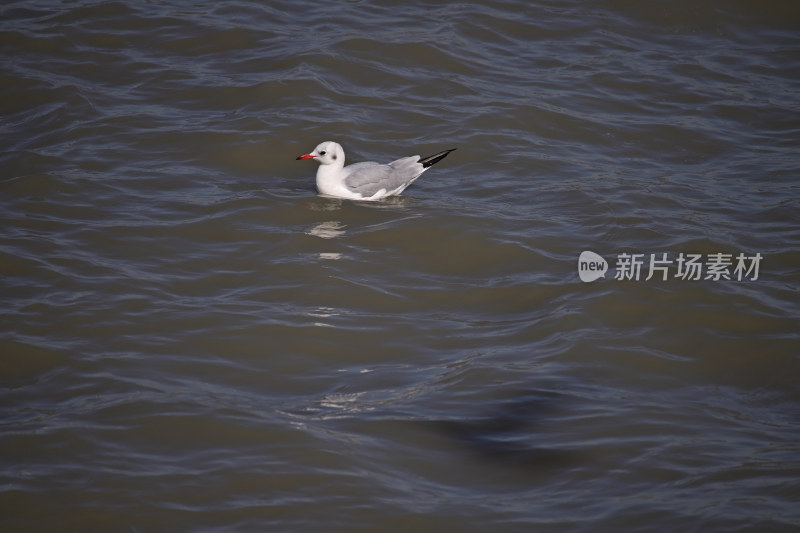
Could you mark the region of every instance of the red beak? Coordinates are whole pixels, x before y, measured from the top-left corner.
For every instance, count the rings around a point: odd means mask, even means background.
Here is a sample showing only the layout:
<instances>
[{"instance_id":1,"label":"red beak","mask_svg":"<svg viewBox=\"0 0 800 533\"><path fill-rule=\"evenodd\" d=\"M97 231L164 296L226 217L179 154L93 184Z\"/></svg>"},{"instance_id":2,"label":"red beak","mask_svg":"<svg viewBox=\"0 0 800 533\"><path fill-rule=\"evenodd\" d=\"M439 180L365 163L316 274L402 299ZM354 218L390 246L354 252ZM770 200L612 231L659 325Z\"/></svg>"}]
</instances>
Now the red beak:
<instances>
[{"instance_id":1,"label":"red beak","mask_svg":"<svg viewBox=\"0 0 800 533\"><path fill-rule=\"evenodd\" d=\"M311 154L305 154L297 157L296 160L311 159L313 159L315 156Z\"/></svg>"}]
</instances>

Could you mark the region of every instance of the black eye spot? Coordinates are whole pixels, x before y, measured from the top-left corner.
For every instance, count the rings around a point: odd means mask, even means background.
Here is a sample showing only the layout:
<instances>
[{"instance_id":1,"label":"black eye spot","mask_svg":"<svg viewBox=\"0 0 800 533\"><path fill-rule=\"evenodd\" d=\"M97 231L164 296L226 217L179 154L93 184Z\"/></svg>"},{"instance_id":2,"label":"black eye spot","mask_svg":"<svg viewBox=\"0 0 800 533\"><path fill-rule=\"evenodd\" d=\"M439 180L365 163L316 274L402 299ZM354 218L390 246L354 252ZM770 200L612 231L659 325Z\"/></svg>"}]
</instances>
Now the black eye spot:
<instances>
[{"instance_id":1,"label":"black eye spot","mask_svg":"<svg viewBox=\"0 0 800 533\"><path fill-rule=\"evenodd\" d=\"M337 158L336 154L335 156L334 154L332 157L333 160L336 160Z\"/></svg>"},{"instance_id":2,"label":"black eye spot","mask_svg":"<svg viewBox=\"0 0 800 533\"><path fill-rule=\"evenodd\" d=\"M320 156L324 156L326 153L326 151L320 151L319 154Z\"/></svg>"}]
</instances>

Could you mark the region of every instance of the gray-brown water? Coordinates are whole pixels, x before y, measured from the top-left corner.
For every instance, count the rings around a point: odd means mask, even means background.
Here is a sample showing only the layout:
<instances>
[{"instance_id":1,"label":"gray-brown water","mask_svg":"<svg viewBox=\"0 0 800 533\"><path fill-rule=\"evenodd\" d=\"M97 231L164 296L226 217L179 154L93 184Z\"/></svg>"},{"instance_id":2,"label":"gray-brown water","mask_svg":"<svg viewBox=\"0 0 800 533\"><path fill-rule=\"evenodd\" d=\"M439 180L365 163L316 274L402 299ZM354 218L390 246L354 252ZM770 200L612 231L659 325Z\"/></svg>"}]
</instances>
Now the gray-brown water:
<instances>
[{"instance_id":1,"label":"gray-brown water","mask_svg":"<svg viewBox=\"0 0 800 533\"><path fill-rule=\"evenodd\" d=\"M381 0L355 2L11 2L0 8L0 214L0 527L4 531L395 531L440 532L796 531L800 524L800 297L800 3L779 1L645 2L430 2ZM325 139L342 142L350 161L391 159L458 147L397 200L364 204L317 197L313 183L316 164L293 160ZM591 250L609 263L604 279L581 282L578 257ZM641 271L626 269L628 258L641 262Z\"/></svg>"}]
</instances>

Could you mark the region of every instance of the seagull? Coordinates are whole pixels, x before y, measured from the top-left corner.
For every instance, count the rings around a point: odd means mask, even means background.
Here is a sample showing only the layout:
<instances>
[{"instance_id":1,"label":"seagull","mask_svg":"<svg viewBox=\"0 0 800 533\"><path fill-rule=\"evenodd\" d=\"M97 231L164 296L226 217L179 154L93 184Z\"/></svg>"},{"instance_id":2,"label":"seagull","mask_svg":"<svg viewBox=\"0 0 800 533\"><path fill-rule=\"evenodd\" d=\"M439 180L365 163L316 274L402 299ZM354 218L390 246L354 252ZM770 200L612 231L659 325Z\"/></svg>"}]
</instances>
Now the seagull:
<instances>
[{"instance_id":1,"label":"seagull","mask_svg":"<svg viewBox=\"0 0 800 533\"><path fill-rule=\"evenodd\" d=\"M387 164L382 164L375 162L361 162L344 167L345 155L340 143L326 141L319 144L312 152L298 156L295 160L314 159L320 164L316 176L317 189L321 195L348 199L373 201L400 194L431 166L444 158L456 148L447 150L422 158L417 155L399 159Z\"/></svg>"}]
</instances>

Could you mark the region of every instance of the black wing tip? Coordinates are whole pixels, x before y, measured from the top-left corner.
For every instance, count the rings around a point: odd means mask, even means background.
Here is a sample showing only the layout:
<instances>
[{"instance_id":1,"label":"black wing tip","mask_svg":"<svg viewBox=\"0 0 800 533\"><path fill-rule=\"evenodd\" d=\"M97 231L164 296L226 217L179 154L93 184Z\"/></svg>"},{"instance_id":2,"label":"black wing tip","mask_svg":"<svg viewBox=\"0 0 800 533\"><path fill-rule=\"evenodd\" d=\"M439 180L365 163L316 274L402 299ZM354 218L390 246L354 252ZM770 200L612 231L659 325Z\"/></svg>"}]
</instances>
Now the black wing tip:
<instances>
[{"instance_id":1,"label":"black wing tip","mask_svg":"<svg viewBox=\"0 0 800 533\"><path fill-rule=\"evenodd\" d=\"M427 168L440 161L444 158L451 152L456 150L458 148L453 148L438 153L421 159L419 161L423 166L423 168Z\"/></svg>"}]
</instances>

